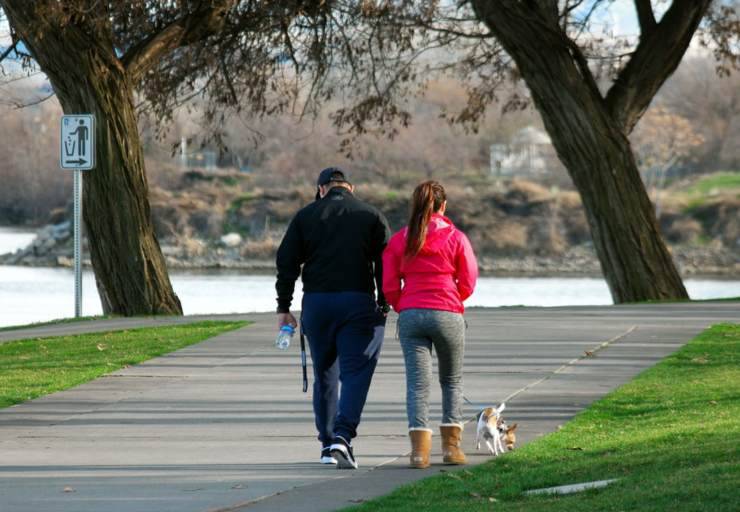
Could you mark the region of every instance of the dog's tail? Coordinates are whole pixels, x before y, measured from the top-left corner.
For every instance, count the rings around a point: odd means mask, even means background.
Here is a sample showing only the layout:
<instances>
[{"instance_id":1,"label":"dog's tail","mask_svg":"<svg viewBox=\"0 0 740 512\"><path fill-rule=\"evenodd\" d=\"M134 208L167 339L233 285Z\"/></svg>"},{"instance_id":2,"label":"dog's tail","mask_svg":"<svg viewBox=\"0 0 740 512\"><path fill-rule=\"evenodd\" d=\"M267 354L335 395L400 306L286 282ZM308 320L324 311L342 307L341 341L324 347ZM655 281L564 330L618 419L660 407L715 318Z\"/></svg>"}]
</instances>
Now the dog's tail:
<instances>
[{"instance_id":1,"label":"dog's tail","mask_svg":"<svg viewBox=\"0 0 740 512\"><path fill-rule=\"evenodd\" d=\"M497 415L499 415L504 411L506 406L505 403L501 403L501 404L496 410Z\"/></svg>"}]
</instances>

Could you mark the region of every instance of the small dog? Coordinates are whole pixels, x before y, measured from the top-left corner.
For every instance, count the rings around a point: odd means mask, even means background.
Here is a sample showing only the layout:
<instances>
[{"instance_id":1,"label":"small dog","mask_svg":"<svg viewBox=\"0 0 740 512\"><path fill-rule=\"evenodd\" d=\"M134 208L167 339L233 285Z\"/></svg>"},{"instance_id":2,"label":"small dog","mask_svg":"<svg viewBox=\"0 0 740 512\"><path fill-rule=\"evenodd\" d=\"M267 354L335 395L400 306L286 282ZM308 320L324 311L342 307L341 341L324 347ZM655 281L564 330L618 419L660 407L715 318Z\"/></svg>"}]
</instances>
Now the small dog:
<instances>
[{"instance_id":1,"label":"small dog","mask_svg":"<svg viewBox=\"0 0 740 512\"><path fill-rule=\"evenodd\" d=\"M515 432L518 424L515 424L510 427L506 424L501 415L505 408L505 403L503 403L497 408L490 407L481 411L478 416L476 443L476 448L480 450L481 441L485 442L491 454L497 456L504 453L504 443L508 450L513 450L516 439Z\"/></svg>"},{"instance_id":2,"label":"small dog","mask_svg":"<svg viewBox=\"0 0 740 512\"><path fill-rule=\"evenodd\" d=\"M514 446L516 442L516 436L515 432L517 428L518 424L514 423L510 428L504 422L499 428L499 432L501 432L501 438L508 451L514 450Z\"/></svg>"}]
</instances>

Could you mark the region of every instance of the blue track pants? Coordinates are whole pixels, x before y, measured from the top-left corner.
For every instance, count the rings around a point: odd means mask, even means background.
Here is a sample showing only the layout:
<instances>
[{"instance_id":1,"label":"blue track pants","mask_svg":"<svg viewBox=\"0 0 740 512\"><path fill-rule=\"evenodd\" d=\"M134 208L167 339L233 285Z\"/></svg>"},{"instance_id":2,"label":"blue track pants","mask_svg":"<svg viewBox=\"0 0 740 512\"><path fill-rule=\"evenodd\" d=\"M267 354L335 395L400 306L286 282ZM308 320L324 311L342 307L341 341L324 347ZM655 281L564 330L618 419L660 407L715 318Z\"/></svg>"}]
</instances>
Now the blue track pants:
<instances>
[{"instance_id":1,"label":"blue track pants","mask_svg":"<svg viewBox=\"0 0 740 512\"><path fill-rule=\"evenodd\" d=\"M320 293L305 293L303 297L302 327L309 344L314 373L313 404L318 435L323 446L328 446L336 435L344 437L348 441L355 437L373 374L377 364L384 336L385 317L377 310L374 298L370 294L358 292L324 292Z\"/></svg>"}]
</instances>

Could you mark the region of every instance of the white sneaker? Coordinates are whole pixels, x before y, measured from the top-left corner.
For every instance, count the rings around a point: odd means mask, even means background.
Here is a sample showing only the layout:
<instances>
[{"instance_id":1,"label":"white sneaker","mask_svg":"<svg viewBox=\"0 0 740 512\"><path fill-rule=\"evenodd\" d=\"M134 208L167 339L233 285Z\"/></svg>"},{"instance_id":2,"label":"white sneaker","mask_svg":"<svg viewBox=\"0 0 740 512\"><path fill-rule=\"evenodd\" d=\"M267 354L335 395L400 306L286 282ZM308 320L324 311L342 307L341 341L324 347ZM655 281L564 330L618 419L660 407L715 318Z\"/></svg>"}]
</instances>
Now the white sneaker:
<instances>
[{"instance_id":1,"label":"white sneaker","mask_svg":"<svg viewBox=\"0 0 740 512\"><path fill-rule=\"evenodd\" d=\"M329 465L330 464L335 465L337 464L337 460L332 456L331 455L330 451L330 447L326 447L321 449L321 456L320 460L321 464L325 464Z\"/></svg>"},{"instance_id":2,"label":"white sneaker","mask_svg":"<svg viewBox=\"0 0 740 512\"><path fill-rule=\"evenodd\" d=\"M341 435L334 438L334 442L330 447L330 455L336 459L338 469L358 469L358 463L354 457L351 445Z\"/></svg>"}]
</instances>

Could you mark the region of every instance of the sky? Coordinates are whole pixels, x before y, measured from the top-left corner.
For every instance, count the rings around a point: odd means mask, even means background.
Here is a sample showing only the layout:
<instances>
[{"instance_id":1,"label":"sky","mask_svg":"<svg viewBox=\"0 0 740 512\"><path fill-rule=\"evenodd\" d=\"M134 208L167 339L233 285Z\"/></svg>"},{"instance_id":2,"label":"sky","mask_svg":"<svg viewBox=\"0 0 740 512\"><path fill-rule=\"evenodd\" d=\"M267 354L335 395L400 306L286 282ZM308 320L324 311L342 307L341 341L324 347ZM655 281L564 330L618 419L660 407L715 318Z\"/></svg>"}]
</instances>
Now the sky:
<instances>
[{"instance_id":1,"label":"sky","mask_svg":"<svg viewBox=\"0 0 740 512\"><path fill-rule=\"evenodd\" d=\"M595 19L596 21L611 24L616 35L626 35L630 36L639 34L637 19L633 0L617 0L608 8L600 8ZM590 5L585 8L590 8Z\"/></svg>"}]
</instances>

